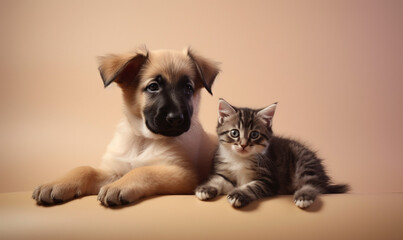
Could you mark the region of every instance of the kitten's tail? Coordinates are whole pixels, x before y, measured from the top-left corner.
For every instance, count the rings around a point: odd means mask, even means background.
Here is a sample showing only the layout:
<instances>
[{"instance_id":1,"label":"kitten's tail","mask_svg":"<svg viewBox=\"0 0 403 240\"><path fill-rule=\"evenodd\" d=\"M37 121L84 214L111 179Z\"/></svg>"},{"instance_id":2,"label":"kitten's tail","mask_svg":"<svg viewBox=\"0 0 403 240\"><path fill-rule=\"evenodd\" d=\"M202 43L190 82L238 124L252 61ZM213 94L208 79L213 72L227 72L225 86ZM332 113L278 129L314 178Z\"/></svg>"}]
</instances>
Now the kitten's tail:
<instances>
[{"instance_id":1,"label":"kitten's tail","mask_svg":"<svg viewBox=\"0 0 403 240\"><path fill-rule=\"evenodd\" d=\"M350 190L350 186L346 184L331 184L333 185L328 185L326 189L326 193L344 193Z\"/></svg>"}]
</instances>

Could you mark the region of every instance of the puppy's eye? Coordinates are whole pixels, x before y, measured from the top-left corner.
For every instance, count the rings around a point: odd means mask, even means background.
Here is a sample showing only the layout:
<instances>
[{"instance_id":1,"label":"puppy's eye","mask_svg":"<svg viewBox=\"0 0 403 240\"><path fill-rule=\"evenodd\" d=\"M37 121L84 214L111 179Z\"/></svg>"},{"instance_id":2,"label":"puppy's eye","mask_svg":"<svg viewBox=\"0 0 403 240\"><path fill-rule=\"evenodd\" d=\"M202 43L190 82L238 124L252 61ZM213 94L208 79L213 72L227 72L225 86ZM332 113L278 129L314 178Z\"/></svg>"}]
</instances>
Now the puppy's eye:
<instances>
[{"instance_id":1,"label":"puppy's eye","mask_svg":"<svg viewBox=\"0 0 403 240\"><path fill-rule=\"evenodd\" d=\"M160 89L160 87L158 83L154 82L150 84L146 87L146 89L147 91L153 93L158 92Z\"/></svg>"},{"instance_id":2,"label":"puppy's eye","mask_svg":"<svg viewBox=\"0 0 403 240\"><path fill-rule=\"evenodd\" d=\"M256 139L259 138L260 134L258 131L252 131L250 134L250 138L252 139Z\"/></svg>"},{"instance_id":3,"label":"puppy's eye","mask_svg":"<svg viewBox=\"0 0 403 240\"><path fill-rule=\"evenodd\" d=\"M188 82L185 86L185 93L189 95L193 95L194 91L194 90L193 86L189 83Z\"/></svg>"},{"instance_id":4,"label":"puppy's eye","mask_svg":"<svg viewBox=\"0 0 403 240\"><path fill-rule=\"evenodd\" d=\"M234 138L238 138L239 136L239 131L236 129L232 129L230 132L230 136Z\"/></svg>"}]
</instances>

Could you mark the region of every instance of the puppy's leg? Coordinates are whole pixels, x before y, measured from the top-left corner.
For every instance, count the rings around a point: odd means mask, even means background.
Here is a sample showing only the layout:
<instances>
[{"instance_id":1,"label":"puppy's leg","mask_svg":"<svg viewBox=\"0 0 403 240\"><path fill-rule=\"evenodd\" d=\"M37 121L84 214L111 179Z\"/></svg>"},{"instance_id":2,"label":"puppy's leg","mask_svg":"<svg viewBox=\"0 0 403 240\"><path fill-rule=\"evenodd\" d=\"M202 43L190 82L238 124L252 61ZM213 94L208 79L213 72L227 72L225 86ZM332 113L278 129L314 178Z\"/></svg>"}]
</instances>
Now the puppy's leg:
<instances>
[{"instance_id":1,"label":"puppy's leg","mask_svg":"<svg viewBox=\"0 0 403 240\"><path fill-rule=\"evenodd\" d=\"M32 196L34 200L36 200L38 204L50 205L65 202L73 199L73 198L85 195L94 195L98 193L101 186L105 184L115 180L117 176L102 170L96 169L86 166L82 166L74 169L69 172L64 176L59 179L50 183L39 186L35 189Z\"/></svg>"},{"instance_id":2,"label":"puppy's leg","mask_svg":"<svg viewBox=\"0 0 403 240\"><path fill-rule=\"evenodd\" d=\"M197 182L197 176L190 170L179 166L171 165L156 165L150 166L140 167L132 170L121 178L113 183L103 186L99 192L98 199L104 206L116 206L130 203L147 196L163 194L191 194L196 186Z\"/></svg>"}]
</instances>

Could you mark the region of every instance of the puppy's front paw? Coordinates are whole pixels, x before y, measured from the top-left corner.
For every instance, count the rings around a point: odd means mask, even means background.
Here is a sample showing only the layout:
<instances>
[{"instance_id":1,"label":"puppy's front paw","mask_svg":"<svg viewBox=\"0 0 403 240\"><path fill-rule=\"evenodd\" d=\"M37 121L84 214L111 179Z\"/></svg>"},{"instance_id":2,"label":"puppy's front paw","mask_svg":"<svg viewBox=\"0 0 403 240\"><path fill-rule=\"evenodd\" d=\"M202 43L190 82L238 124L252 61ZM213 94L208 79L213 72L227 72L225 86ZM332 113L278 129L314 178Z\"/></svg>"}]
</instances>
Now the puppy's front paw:
<instances>
[{"instance_id":1,"label":"puppy's front paw","mask_svg":"<svg viewBox=\"0 0 403 240\"><path fill-rule=\"evenodd\" d=\"M236 208L240 208L245 206L251 202L251 200L249 196L245 193L240 190L234 190L234 191L229 194L228 193L227 199L230 204L234 207Z\"/></svg>"},{"instance_id":2,"label":"puppy's front paw","mask_svg":"<svg viewBox=\"0 0 403 240\"><path fill-rule=\"evenodd\" d=\"M110 184L102 187L98 195L98 201L100 201L102 205L106 206L107 207L114 207L128 204L133 202L139 199L141 196L138 191L134 188L132 186L132 188L125 186L120 186L114 183Z\"/></svg>"},{"instance_id":3,"label":"puppy's front paw","mask_svg":"<svg viewBox=\"0 0 403 240\"><path fill-rule=\"evenodd\" d=\"M78 185L73 184L69 183L55 183L53 184L47 184L39 186L33 191L32 197L38 204L43 205L51 205L63 203L73 199L82 195L82 193Z\"/></svg>"},{"instance_id":4,"label":"puppy's front paw","mask_svg":"<svg viewBox=\"0 0 403 240\"><path fill-rule=\"evenodd\" d=\"M210 186L200 186L196 188L195 193L196 197L201 200L210 200L216 197L218 193L218 192L217 188Z\"/></svg>"}]
</instances>

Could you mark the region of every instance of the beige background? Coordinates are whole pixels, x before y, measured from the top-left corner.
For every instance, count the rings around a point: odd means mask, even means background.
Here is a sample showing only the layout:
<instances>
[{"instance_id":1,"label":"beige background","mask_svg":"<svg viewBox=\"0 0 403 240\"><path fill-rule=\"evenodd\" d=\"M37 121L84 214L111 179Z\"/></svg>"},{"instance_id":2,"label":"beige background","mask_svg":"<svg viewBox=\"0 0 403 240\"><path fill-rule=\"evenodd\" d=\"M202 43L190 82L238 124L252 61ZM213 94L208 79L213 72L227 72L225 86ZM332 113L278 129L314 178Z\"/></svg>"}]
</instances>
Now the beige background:
<instances>
[{"instance_id":1,"label":"beige background","mask_svg":"<svg viewBox=\"0 0 403 240\"><path fill-rule=\"evenodd\" d=\"M200 118L208 132L215 132L217 101L220 96L236 105L260 107L279 101L274 123L274 132L304 140L324 157L329 172L337 182L349 182L355 193L403 192L402 170L403 74L402 58L403 54L403 1L155 1L0 1L0 134L0 192L30 190L36 185L52 179L79 165L97 165L113 133L116 124L122 116L120 91L115 85L104 90L97 68L96 56L108 53L125 53L145 43L149 49L169 48L178 49L190 45L204 55L221 62L222 71L213 89L214 97L204 93Z\"/></svg>"}]
</instances>

